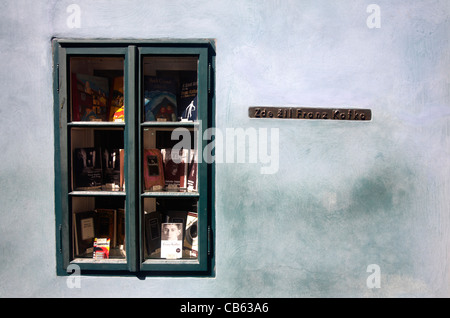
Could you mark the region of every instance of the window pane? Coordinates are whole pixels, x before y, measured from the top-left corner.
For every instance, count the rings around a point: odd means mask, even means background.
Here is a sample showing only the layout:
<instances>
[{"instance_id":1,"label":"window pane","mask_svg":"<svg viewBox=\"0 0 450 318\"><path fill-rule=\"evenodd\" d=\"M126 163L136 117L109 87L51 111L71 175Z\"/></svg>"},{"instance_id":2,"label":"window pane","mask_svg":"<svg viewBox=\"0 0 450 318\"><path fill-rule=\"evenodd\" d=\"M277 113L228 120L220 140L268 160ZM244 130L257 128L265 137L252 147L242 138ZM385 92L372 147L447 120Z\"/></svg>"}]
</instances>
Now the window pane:
<instances>
[{"instance_id":1,"label":"window pane","mask_svg":"<svg viewBox=\"0 0 450 318\"><path fill-rule=\"evenodd\" d=\"M81 259L102 260L126 260L125 241L125 215L124 126L123 108L124 104L124 57L104 57L70 56L69 61L69 93L71 104L68 115L71 123L68 129L69 145L68 149L69 165L69 193L70 197L69 220L71 224L71 259L76 261Z\"/></svg>"},{"instance_id":2,"label":"window pane","mask_svg":"<svg viewBox=\"0 0 450 318\"><path fill-rule=\"evenodd\" d=\"M192 127L187 128L185 127L172 128L168 127L143 127L143 134L142 173L142 187L144 192L166 191L173 192L197 192L197 165L195 143L196 130Z\"/></svg>"},{"instance_id":3,"label":"window pane","mask_svg":"<svg viewBox=\"0 0 450 318\"><path fill-rule=\"evenodd\" d=\"M70 129L71 145L70 152L71 164L71 187L72 191L95 191L99 190L108 191L124 191L125 184L124 167L124 132L123 128L115 128L73 127Z\"/></svg>"},{"instance_id":4,"label":"window pane","mask_svg":"<svg viewBox=\"0 0 450 318\"><path fill-rule=\"evenodd\" d=\"M119 121L123 122L124 68L124 57L70 57L70 75L71 113L69 118L74 122L79 121L91 121L110 122Z\"/></svg>"},{"instance_id":5,"label":"window pane","mask_svg":"<svg viewBox=\"0 0 450 318\"><path fill-rule=\"evenodd\" d=\"M142 122L141 131L142 140L140 156L141 160L141 187L143 196L141 214L142 226L143 260L160 259L197 259L198 253L197 226L198 222L197 207L198 193L196 188L197 180L197 163L195 159L197 131L197 94L198 56L178 56L145 56L142 60L141 118Z\"/></svg>"},{"instance_id":6,"label":"window pane","mask_svg":"<svg viewBox=\"0 0 450 318\"><path fill-rule=\"evenodd\" d=\"M125 201L124 197L71 197L72 205L72 259L83 258L99 260L114 259L126 259L125 240Z\"/></svg>"},{"instance_id":7,"label":"window pane","mask_svg":"<svg viewBox=\"0 0 450 318\"><path fill-rule=\"evenodd\" d=\"M198 243L197 230L198 226L197 207L197 198L144 198L143 202L144 208L143 216L144 224L144 235L143 239L144 245L144 259L196 259L198 256Z\"/></svg>"},{"instance_id":8,"label":"window pane","mask_svg":"<svg viewBox=\"0 0 450 318\"><path fill-rule=\"evenodd\" d=\"M192 121L197 119L197 88L198 66L198 57L184 56L148 56L143 58L143 112L143 121L162 121L166 122L187 121Z\"/></svg>"}]
</instances>

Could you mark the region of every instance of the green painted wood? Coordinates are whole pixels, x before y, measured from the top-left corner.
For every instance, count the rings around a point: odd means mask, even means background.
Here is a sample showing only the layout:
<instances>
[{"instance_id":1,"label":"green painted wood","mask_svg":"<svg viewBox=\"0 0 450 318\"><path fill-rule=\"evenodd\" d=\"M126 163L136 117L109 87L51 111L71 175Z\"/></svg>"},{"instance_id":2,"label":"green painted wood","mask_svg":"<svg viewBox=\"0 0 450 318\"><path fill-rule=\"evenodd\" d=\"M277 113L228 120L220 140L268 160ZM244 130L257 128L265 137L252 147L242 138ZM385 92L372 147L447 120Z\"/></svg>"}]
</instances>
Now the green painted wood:
<instances>
[{"instance_id":1,"label":"green painted wood","mask_svg":"<svg viewBox=\"0 0 450 318\"><path fill-rule=\"evenodd\" d=\"M137 175L138 171L136 163L137 163L136 154L137 149L136 138L137 121L136 112L136 103L137 99L135 81L136 83L136 72L137 54L135 46L129 46L126 60L125 75L124 79L125 85L125 121L126 125L125 132L125 160L126 164L124 168L125 170L125 178L127 196L126 201L126 236L128 267L131 272L136 272L138 269L138 244L136 231L138 227L137 212L139 205L137 198Z\"/></svg>"}]
</instances>

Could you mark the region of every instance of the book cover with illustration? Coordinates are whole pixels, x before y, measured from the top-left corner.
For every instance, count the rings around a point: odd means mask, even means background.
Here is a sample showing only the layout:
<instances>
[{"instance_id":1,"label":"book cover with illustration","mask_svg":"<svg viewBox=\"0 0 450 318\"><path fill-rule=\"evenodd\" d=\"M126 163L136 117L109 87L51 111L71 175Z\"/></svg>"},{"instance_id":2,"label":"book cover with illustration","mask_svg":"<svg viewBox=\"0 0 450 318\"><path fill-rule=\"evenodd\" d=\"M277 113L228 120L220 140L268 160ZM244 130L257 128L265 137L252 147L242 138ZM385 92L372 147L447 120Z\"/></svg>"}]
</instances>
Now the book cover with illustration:
<instances>
[{"instance_id":1,"label":"book cover with illustration","mask_svg":"<svg viewBox=\"0 0 450 318\"><path fill-rule=\"evenodd\" d=\"M188 165L189 163L188 158L188 154L189 150L185 149L181 149L176 151L170 147L165 149L161 149L162 157L163 155L164 169L165 185L168 190L177 190L182 189L187 187L187 181Z\"/></svg>"},{"instance_id":2,"label":"book cover with illustration","mask_svg":"<svg viewBox=\"0 0 450 318\"><path fill-rule=\"evenodd\" d=\"M177 116L180 121L195 121L197 118L197 72L185 72L189 74L187 74L181 83L181 88L178 106Z\"/></svg>"},{"instance_id":3,"label":"book cover with illustration","mask_svg":"<svg viewBox=\"0 0 450 318\"><path fill-rule=\"evenodd\" d=\"M93 248L94 248L93 253L93 258L96 259L107 259L109 258L110 250L110 238L96 238L94 239Z\"/></svg>"},{"instance_id":4,"label":"book cover with illustration","mask_svg":"<svg viewBox=\"0 0 450 318\"><path fill-rule=\"evenodd\" d=\"M161 152L159 149L153 148L155 149L144 149L143 157L144 189L146 191L162 191L165 185L164 175L163 160Z\"/></svg>"},{"instance_id":5,"label":"book cover with illustration","mask_svg":"<svg viewBox=\"0 0 450 318\"><path fill-rule=\"evenodd\" d=\"M161 258L174 259L181 258L183 250L183 223L162 223L161 238Z\"/></svg>"},{"instance_id":6,"label":"book cover with illustration","mask_svg":"<svg viewBox=\"0 0 450 318\"><path fill-rule=\"evenodd\" d=\"M150 76L144 76L144 121L177 121L177 108L176 87L176 83L173 79Z\"/></svg>"},{"instance_id":7,"label":"book cover with illustration","mask_svg":"<svg viewBox=\"0 0 450 318\"><path fill-rule=\"evenodd\" d=\"M83 74L73 73L72 76L72 121L108 121L109 117L108 110L109 112L109 82L108 78Z\"/></svg>"}]
</instances>

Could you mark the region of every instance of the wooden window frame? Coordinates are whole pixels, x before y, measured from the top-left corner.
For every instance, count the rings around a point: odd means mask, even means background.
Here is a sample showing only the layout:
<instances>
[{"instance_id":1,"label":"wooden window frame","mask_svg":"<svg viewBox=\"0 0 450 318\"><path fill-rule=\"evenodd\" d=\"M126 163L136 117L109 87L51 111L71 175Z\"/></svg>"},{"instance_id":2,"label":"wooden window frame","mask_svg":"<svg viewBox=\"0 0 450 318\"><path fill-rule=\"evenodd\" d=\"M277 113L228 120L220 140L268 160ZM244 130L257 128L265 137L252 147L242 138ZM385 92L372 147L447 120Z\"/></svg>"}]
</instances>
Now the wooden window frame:
<instances>
[{"instance_id":1,"label":"wooden window frame","mask_svg":"<svg viewBox=\"0 0 450 318\"><path fill-rule=\"evenodd\" d=\"M214 231L215 227L214 178L215 170L214 163L208 163L201 159L198 165L198 193L146 193L142 191L141 169L142 137L144 129L166 127L170 128L183 127L194 129L197 133L197 148L200 155L207 142L202 137L205 130L215 126L215 86L214 82L215 52L214 40L89 40L53 39L54 73L55 187L56 250L57 275L64 276L72 273L73 264L78 265L81 274L135 275L140 276L214 276ZM198 56L198 121L193 123L174 123L146 122L142 121L142 59L151 55L166 56ZM69 80L69 58L79 56L111 56L124 58L124 89L125 123L105 122L71 122L69 112L70 103ZM82 127L97 129L118 129L124 131L125 171L125 191L104 193L71 191L70 184L70 139L71 129ZM71 251L72 221L70 215L71 199L78 197L98 197L101 196L123 198L125 204L126 260L108 261L88 260L80 262L74 262ZM195 259L167 260L162 259L146 260L143 255L143 201L147 198L198 198L199 238L199 256Z\"/></svg>"}]
</instances>

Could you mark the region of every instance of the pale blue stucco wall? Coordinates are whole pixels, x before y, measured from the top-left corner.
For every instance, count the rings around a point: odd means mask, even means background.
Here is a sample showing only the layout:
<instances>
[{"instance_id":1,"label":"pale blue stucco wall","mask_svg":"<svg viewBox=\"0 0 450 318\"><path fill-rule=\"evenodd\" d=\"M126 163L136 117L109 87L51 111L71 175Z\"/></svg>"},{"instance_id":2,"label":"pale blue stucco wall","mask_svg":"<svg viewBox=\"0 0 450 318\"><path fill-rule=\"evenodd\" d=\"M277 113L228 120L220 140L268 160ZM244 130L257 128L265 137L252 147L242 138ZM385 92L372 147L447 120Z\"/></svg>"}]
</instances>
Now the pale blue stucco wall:
<instances>
[{"instance_id":1,"label":"pale blue stucco wall","mask_svg":"<svg viewBox=\"0 0 450 318\"><path fill-rule=\"evenodd\" d=\"M449 72L450 4L448 0L378 1L273 0L193 1L35 1L13 0L0 3L1 104L0 109L0 297L87 297L91 296L144 297L230 297L450 297L450 117ZM51 37L76 38L214 38L217 42L216 95L217 128L223 130L236 127L279 128L279 170L275 175L260 174L261 163L216 164L216 277L211 279L197 278L178 278L82 277L81 288L67 288L66 277L56 277L55 266L52 66ZM248 119L247 108L254 105L372 108L373 120L365 123L329 121L253 120ZM381 271L381 288L369 289L366 283L369 264L377 264ZM369 28L366 22L371 13L365 10L372 2L380 7L381 28ZM80 28L69 28L67 7L74 2L81 8Z\"/></svg>"}]
</instances>

